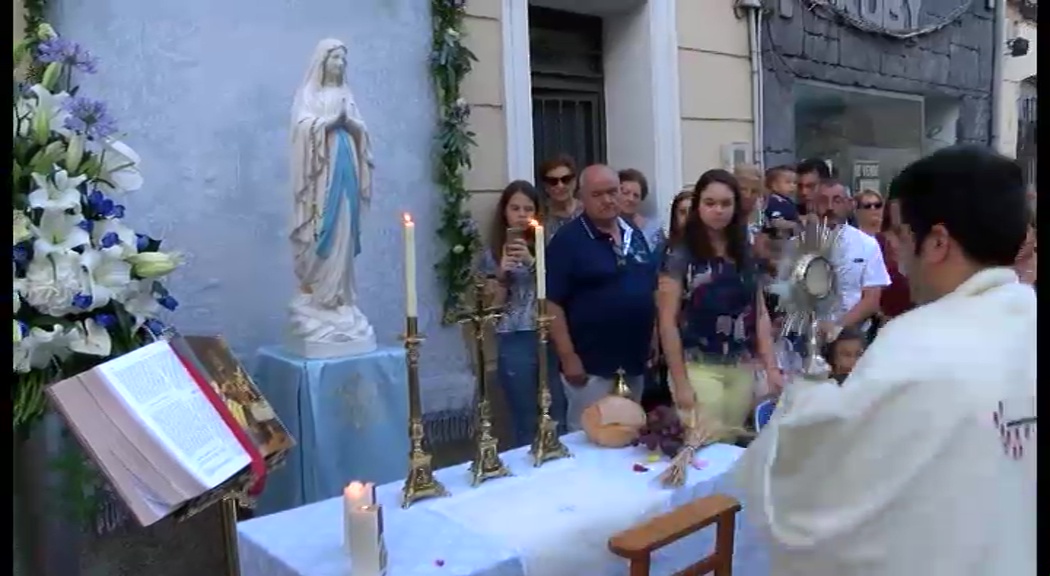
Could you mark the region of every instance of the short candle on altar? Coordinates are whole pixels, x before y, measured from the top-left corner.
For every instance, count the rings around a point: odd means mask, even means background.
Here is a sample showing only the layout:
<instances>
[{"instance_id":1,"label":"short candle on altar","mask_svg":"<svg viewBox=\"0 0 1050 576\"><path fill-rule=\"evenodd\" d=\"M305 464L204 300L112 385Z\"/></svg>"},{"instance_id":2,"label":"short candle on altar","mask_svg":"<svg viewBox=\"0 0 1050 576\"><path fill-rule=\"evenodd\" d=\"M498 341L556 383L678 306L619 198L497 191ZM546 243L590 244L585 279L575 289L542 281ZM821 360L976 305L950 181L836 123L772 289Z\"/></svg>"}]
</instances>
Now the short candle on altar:
<instances>
[{"instance_id":1,"label":"short candle on altar","mask_svg":"<svg viewBox=\"0 0 1050 576\"><path fill-rule=\"evenodd\" d=\"M545 255L545 233L544 228L540 223L535 220L531 220L530 223L534 230L535 261L537 297L539 299L546 299L546 278Z\"/></svg>"},{"instance_id":2,"label":"short candle on altar","mask_svg":"<svg viewBox=\"0 0 1050 576\"><path fill-rule=\"evenodd\" d=\"M404 223L403 228L405 257L404 255L405 266L406 298L406 316L412 318L418 317L418 308L416 279L415 227L411 215L406 212L403 216Z\"/></svg>"},{"instance_id":3,"label":"short candle on altar","mask_svg":"<svg viewBox=\"0 0 1050 576\"><path fill-rule=\"evenodd\" d=\"M344 492L344 498L348 509L352 510L358 508L375 504L374 491L374 483L366 483L354 481L345 487Z\"/></svg>"}]
</instances>

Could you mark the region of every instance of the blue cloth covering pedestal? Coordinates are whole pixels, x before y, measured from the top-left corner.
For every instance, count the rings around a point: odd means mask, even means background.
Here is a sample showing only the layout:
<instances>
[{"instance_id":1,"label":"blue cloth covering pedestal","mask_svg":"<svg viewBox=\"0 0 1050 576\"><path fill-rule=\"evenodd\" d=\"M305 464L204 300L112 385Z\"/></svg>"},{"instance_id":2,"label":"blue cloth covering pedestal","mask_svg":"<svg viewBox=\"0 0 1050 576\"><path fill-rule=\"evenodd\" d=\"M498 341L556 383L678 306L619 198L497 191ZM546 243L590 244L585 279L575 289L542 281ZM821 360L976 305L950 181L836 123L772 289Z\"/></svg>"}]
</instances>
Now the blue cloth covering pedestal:
<instances>
[{"instance_id":1,"label":"blue cloth covering pedestal","mask_svg":"<svg viewBox=\"0 0 1050 576\"><path fill-rule=\"evenodd\" d=\"M371 353L355 356L324 359L305 359L280 345L259 348L255 359L254 380L298 444L289 454L286 465L270 475L257 506L257 514L264 515L338 496L350 481L357 480L384 484L407 476L409 443L407 430L408 408L407 374L405 351L401 348L381 348Z\"/></svg>"}]
</instances>

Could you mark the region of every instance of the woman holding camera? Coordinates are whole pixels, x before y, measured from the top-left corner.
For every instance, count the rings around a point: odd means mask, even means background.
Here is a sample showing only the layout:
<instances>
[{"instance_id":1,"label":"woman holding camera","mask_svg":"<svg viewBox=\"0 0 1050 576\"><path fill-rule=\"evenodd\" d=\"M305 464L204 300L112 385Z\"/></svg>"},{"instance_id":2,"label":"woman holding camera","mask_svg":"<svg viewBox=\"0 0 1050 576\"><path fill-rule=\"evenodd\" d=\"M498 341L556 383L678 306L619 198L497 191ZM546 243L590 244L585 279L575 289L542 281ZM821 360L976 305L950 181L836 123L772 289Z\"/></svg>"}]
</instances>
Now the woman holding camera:
<instances>
[{"instance_id":1,"label":"woman holding camera","mask_svg":"<svg viewBox=\"0 0 1050 576\"><path fill-rule=\"evenodd\" d=\"M533 185L523 179L511 183L504 189L499 200L491 234L491 243L482 253L480 271L487 276L487 294L491 305L503 306L503 313L495 327L498 350L497 359L498 379L508 406L514 435L514 447L530 444L536 430L538 409L537 390L539 367L536 326L536 279L534 255L536 240L531 222L539 219L539 194ZM565 400L563 388L556 378L558 373L556 357L552 345L547 361L552 399L551 416L565 427Z\"/></svg>"}]
</instances>

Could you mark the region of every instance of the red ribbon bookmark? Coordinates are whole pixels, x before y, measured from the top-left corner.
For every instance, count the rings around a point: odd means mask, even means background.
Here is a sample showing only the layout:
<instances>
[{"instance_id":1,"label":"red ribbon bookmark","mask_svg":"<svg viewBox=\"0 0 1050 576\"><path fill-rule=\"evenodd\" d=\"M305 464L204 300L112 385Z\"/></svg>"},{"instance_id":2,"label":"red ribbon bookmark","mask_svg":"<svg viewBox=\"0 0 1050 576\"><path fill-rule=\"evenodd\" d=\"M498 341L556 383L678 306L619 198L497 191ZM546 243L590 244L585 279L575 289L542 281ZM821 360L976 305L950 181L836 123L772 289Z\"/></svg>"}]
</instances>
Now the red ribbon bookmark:
<instances>
[{"instance_id":1,"label":"red ribbon bookmark","mask_svg":"<svg viewBox=\"0 0 1050 576\"><path fill-rule=\"evenodd\" d=\"M255 496L262 492L264 487L267 469L264 457L258 448L230 411L225 402L199 371L194 363L188 361L172 346L171 348L210 403L216 410L224 422L251 459L250 468L254 481L248 491L248 495Z\"/></svg>"}]
</instances>

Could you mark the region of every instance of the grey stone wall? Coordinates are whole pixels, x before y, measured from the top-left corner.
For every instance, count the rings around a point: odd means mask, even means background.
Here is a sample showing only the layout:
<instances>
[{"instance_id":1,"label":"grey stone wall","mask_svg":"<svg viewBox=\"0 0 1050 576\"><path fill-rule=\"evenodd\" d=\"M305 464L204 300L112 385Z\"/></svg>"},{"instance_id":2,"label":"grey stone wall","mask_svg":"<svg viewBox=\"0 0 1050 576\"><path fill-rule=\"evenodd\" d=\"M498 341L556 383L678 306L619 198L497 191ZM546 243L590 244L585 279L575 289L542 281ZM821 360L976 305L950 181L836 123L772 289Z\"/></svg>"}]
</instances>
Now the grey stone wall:
<instances>
[{"instance_id":1,"label":"grey stone wall","mask_svg":"<svg viewBox=\"0 0 1050 576\"><path fill-rule=\"evenodd\" d=\"M807 0L767 0L766 5L771 9L762 35L765 127L765 161L769 166L796 161L793 87L798 78L845 86L960 99L961 105L957 133L959 142L988 143L991 114L991 99L993 11L987 8L985 0L974 0L968 11L945 28L912 39L902 40L874 34L832 21L811 11ZM967 0L924 0L917 23L923 26L942 19ZM838 0L844 5L868 0Z\"/></svg>"}]
</instances>

